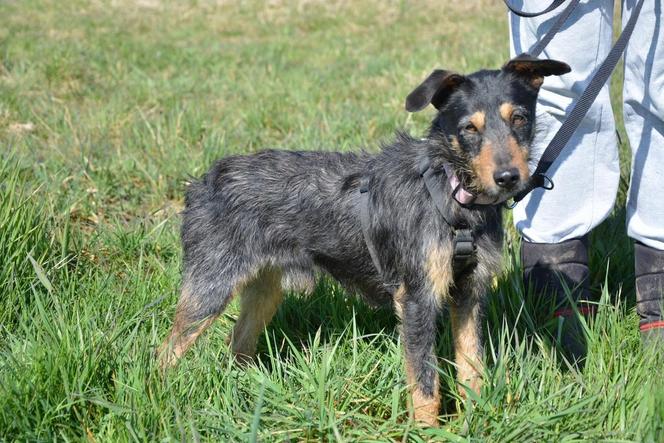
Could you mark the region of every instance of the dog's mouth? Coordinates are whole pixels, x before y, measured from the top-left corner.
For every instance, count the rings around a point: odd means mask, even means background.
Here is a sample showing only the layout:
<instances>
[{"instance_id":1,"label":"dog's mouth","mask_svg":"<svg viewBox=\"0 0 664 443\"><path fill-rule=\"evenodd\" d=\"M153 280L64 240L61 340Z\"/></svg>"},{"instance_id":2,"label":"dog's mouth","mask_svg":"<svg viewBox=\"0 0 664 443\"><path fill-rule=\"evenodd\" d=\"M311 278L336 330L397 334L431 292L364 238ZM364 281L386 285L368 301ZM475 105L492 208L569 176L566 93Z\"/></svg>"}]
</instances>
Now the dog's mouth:
<instances>
[{"instance_id":1,"label":"dog's mouth","mask_svg":"<svg viewBox=\"0 0 664 443\"><path fill-rule=\"evenodd\" d=\"M485 195L488 199L502 202L507 200L524 190L528 185L531 179L529 168L525 163L518 161L514 161L498 164L492 161L484 160L480 157L475 159L471 160L469 169L465 175L464 185L469 191L476 195Z\"/></svg>"},{"instance_id":2,"label":"dog's mouth","mask_svg":"<svg viewBox=\"0 0 664 443\"><path fill-rule=\"evenodd\" d=\"M476 202L494 202L498 204L508 200L526 189L531 181L531 177L527 161L527 153L525 149L514 152L509 161L498 163L493 159L492 150L482 150L477 156L472 156L460 149L453 149L446 160L452 168L457 177L462 190L473 195Z\"/></svg>"},{"instance_id":3,"label":"dog's mouth","mask_svg":"<svg viewBox=\"0 0 664 443\"><path fill-rule=\"evenodd\" d=\"M530 173L524 178L520 176L515 180L508 177L503 182L503 186L496 184L487 185L479 176L473 173L475 171L468 171L459 178L464 189L481 200L495 202L496 204L504 202L512 198L527 188L531 180Z\"/></svg>"},{"instance_id":4,"label":"dog's mouth","mask_svg":"<svg viewBox=\"0 0 664 443\"><path fill-rule=\"evenodd\" d=\"M528 181L521 181L516 185L510 189L506 190L501 188L494 188L484 192L490 197L495 198L498 203L504 202L512 198L527 188L527 184L530 179L529 177Z\"/></svg>"}]
</instances>

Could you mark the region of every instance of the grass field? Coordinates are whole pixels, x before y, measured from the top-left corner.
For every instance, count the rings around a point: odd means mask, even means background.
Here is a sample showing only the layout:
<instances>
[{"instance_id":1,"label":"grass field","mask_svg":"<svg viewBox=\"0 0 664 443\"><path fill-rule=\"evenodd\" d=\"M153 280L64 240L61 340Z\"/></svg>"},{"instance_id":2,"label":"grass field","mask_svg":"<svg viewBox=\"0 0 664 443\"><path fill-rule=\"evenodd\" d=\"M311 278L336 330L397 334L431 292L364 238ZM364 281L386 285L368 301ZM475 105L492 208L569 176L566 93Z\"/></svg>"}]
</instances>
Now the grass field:
<instances>
[{"instance_id":1,"label":"grass field","mask_svg":"<svg viewBox=\"0 0 664 443\"><path fill-rule=\"evenodd\" d=\"M290 293L259 345L259 362L243 371L233 367L224 341L238 312L234 304L176 368L162 379L153 360L154 350L169 329L178 291L180 260L178 213L188 177L199 175L218 157L270 147L298 149L375 149L399 128L421 135L433 113L409 116L403 109L403 99L435 66L463 71L500 66L508 56L504 7L496 1L256 1L28 1L0 1L0 403L0 441L200 441L377 441L478 440L501 441L664 441L664 384L661 358L641 351L634 307L632 247L623 230L626 174L615 213L592 235L592 288L601 299L598 316L589 326L589 358L582 372L568 368L550 347L550 310L521 287L517 257L518 240L509 224L504 271L491 295L486 317L486 385L479 400L461 405L455 381L449 325L441 320L439 349L444 405L439 429L420 429L408 419L403 361L394 316L388 311L373 311L324 280L309 299Z\"/></svg>"}]
</instances>

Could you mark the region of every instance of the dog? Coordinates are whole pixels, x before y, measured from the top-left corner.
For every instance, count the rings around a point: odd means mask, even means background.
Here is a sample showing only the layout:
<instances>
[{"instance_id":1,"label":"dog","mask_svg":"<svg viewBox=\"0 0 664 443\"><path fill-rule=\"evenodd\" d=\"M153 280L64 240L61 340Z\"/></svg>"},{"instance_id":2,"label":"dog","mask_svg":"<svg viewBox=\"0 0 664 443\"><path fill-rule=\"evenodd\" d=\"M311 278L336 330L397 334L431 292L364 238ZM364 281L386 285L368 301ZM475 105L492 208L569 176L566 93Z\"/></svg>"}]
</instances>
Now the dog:
<instances>
[{"instance_id":1,"label":"dog","mask_svg":"<svg viewBox=\"0 0 664 443\"><path fill-rule=\"evenodd\" d=\"M202 178L191 183L187 188L181 232L184 253L182 287L172 330L158 351L163 369L174 365L202 332L217 318L236 294L240 295L240 313L230 338L231 350L239 361L253 358L257 339L280 305L284 290L310 291L320 270L330 275L352 293L357 293L373 305L392 305L400 320L412 410L417 421L436 426L440 401L439 380L434 350L437 318L444 304L449 308L459 383L479 393L483 369L481 327L483 299L494 275L499 272L502 246L501 204L525 188L529 181L530 146L534 136L536 99L545 76L567 74L570 66L560 61L535 59L523 53L497 70L483 70L467 75L436 69L406 98L406 110L416 112L431 104L438 110L425 139L416 139L402 133L376 154L266 150L252 155L227 157L218 161ZM456 229L463 226L472 233L472 259L462 266L455 264ZM439 202L426 186L421 165L424 160L430 180L440 188ZM364 179L368 185L368 193L359 192Z\"/></svg>"}]
</instances>

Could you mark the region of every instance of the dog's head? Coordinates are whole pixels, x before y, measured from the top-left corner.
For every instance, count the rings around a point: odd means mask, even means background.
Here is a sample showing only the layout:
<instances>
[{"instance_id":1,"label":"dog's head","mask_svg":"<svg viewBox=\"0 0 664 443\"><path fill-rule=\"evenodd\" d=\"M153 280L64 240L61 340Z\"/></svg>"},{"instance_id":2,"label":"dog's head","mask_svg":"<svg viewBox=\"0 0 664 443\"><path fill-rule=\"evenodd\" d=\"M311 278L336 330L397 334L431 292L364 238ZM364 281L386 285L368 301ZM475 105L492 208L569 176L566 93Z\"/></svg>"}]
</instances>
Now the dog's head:
<instances>
[{"instance_id":1,"label":"dog's head","mask_svg":"<svg viewBox=\"0 0 664 443\"><path fill-rule=\"evenodd\" d=\"M496 200L503 201L514 195L524 188L530 179L528 164L530 157L530 146L534 136L536 99L545 76L566 74L571 68L563 62L552 60L539 60L524 54L509 61L499 70L482 70L469 75L463 75L443 70L436 70L420 85L407 96L406 109L411 112L416 112L431 104L439 110L433 123L430 136L434 140L440 140L441 153L453 166L464 186L475 194L484 194Z\"/></svg>"}]
</instances>

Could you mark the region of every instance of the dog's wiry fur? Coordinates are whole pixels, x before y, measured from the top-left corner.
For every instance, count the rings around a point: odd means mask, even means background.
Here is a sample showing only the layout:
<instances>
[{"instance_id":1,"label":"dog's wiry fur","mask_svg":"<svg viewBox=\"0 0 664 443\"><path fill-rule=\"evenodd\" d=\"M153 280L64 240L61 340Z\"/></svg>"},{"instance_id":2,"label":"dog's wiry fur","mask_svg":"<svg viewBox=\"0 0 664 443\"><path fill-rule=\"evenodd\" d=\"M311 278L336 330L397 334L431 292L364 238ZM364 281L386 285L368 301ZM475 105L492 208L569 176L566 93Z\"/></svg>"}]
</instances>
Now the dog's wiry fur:
<instances>
[{"instance_id":1,"label":"dog's wiry fur","mask_svg":"<svg viewBox=\"0 0 664 443\"><path fill-rule=\"evenodd\" d=\"M480 319L482 299L493 275L499 270L502 232L499 206L462 206L450 198L442 203L448 220L465 222L475 230L477 264L461 272L452 268L453 232L436 208L417 169L422 157L428 157L442 184L445 196L453 193L440 165L449 161L467 189L504 200L519 191L529 178L526 163L534 129L535 103L541 76L564 73L570 69L560 62L523 58L510 61L502 70L480 72L466 76L437 70L407 98L407 109L416 111L431 103L439 110L427 138L421 141L402 134L375 156L366 153L294 152L269 150L248 156L233 156L218 161L208 173L188 187L182 227L184 254L183 284L173 329L160 350L163 367L172 365L222 311L236 293L241 295L241 312L231 339L232 350L240 359L252 358L258 336L280 305L283 290L312 288L317 270L326 272L373 305L393 304L400 318L405 352L407 380L411 388L415 418L432 425L436 424L439 402L439 385L435 354L436 320L443 303L450 307L459 381L475 390L480 389L482 352ZM385 275L378 274L364 241L359 212L359 181L366 173L370 178L370 235ZM517 171L509 185L497 186L497 174L504 170Z\"/></svg>"}]
</instances>

